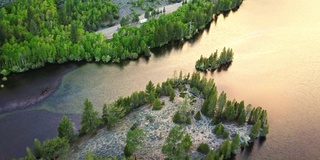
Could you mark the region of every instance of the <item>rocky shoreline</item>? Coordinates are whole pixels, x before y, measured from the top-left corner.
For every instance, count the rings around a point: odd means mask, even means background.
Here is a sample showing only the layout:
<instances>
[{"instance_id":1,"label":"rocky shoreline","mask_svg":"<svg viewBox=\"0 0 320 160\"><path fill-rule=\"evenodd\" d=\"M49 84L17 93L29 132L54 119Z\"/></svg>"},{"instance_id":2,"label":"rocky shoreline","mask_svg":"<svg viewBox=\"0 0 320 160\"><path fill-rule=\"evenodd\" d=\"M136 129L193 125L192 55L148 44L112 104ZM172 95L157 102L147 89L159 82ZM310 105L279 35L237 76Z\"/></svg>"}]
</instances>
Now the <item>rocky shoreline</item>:
<instances>
[{"instance_id":1,"label":"rocky shoreline","mask_svg":"<svg viewBox=\"0 0 320 160\"><path fill-rule=\"evenodd\" d=\"M127 132L134 123L138 123L138 128L142 129L146 135L141 145L134 154L137 159L163 159L164 155L161 151L162 146L163 146L171 128L177 124L173 123L172 118L174 114L178 109L180 104L183 102L184 98L179 97L180 92L176 90L176 97L173 102L169 101L169 97L162 97L160 98L165 104L162 109L158 111L152 110L151 105L145 105L137 109L121 120L117 127L110 131L104 128L99 130L96 135L84 137L72 147L71 152L70 159L85 159L87 151L89 151L94 155L100 157L124 157L123 150L125 146L126 134ZM215 126L211 124L211 119L202 115L202 119L198 121L192 118L192 122L190 125L186 125L185 132L189 133L192 139L193 145L189 151L191 160L200 157L204 157L206 156L196 151L199 144L203 142L208 144L212 150L217 150L224 141L224 138L216 136L212 131ZM222 125L230 132L230 137L234 137L238 133L243 138L247 138L250 132L251 125L238 126L237 124L230 123ZM203 100L202 98L194 97L192 108L195 113L200 110ZM191 93L187 93L192 97Z\"/></svg>"}]
</instances>

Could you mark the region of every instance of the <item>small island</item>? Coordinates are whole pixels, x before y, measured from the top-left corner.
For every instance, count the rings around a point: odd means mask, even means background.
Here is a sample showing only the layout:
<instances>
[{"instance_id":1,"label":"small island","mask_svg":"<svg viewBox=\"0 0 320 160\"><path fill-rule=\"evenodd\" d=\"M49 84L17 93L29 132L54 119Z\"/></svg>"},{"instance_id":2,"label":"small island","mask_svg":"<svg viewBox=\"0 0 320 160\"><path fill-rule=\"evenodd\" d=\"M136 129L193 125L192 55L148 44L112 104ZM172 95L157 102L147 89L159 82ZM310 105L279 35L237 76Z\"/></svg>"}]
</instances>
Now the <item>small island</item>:
<instances>
[{"instance_id":1,"label":"small island","mask_svg":"<svg viewBox=\"0 0 320 160\"><path fill-rule=\"evenodd\" d=\"M200 73L196 73L184 75L180 72L179 76L176 76L160 84L154 84L150 81L146 86L145 91L134 92L129 97L121 97L111 104L103 106L102 115L95 111L91 102L87 98L84 103L84 108L82 116L81 127L78 133L74 133L73 126L69 119L64 116L61 121L58 128L58 137L41 142L36 139L34 145L34 152L28 146L26 159L33 158L55 159L58 157L63 157L71 159L111 159L114 157L125 159L148 159L153 158L162 159L166 158L171 159L191 159L204 158L210 160L230 158L239 147L244 147L254 142L257 137L266 137L269 131L269 127L267 117L267 111L259 107L253 108L250 104L245 105L244 101L239 102L235 100L227 100L226 93L222 92L218 94L217 89L212 79L201 78Z\"/></svg>"},{"instance_id":2,"label":"small island","mask_svg":"<svg viewBox=\"0 0 320 160\"><path fill-rule=\"evenodd\" d=\"M216 50L213 55L212 53L209 57L209 58L204 57L201 55L200 59L197 60L195 66L197 70L201 71L205 71L210 70L208 71L213 71L224 66L227 66L231 64L233 60L233 56L234 54L232 49L230 48L227 49L224 47L218 58L218 51Z\"/></svg>"}]
</instances>

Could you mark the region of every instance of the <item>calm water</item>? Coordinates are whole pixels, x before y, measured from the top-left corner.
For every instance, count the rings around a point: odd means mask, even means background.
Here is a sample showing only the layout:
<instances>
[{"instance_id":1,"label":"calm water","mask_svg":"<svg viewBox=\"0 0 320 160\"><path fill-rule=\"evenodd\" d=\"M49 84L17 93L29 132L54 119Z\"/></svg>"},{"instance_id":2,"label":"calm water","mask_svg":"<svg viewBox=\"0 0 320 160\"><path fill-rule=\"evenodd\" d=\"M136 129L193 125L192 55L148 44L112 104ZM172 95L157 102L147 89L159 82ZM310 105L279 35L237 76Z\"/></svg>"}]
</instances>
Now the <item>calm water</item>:
<instances>
[{"instance_id":1,"label":"calm water","mask_svg":"<svg viewBox=\"0 0 320 160\"><path fill-rule=\"evenodd\" d=\"M44 109L52 112L65 114L72 113L81 113L83 102L86 97L92 101L97 110L101 110L103 103L108 103L120 96L126 96L137 90L143 90L148 81L161 82L172 76L174 71L193 72L195 61L202 55L207 56L217 49L221 50L224 46L233 48L235 56L232 66L226 71L209 73L204 76L214 78L219 91L225 90L229 99L243 100L256 106L261 106L268 110L269 121L271 128L266 141L255 144L251 150L248 149L238 154L237 159L320 159L320 105L320 36L320 11L316 11L320 5L320 1L314 0L307 1L289 0L246 0L236 13L231 13L225 18L220 15L216 23L212 23L209 29L205 31L192 42L155 50L155 54L148 60L142 59L131 62L123 66L113 65L87 64L78 68L64 76L58 89L51 96L27 111L20 111L0 119L0 159L5 159L14 156L20 156L24 154L25 145L31 145L34 138L38 137L42 139L49 138L56 135L57 115L62 115L43 111L33 111L33 109ZM23 127L32 128L21 133L21 126L17 126L22 122ZM35 119L33 113L46 117L39 120ZM75 123L79 124L79 116L71 116ZM13 139L8 145L4 144L4 139ZM17 150L11 153L7 152L12 149ZM26 142L18 146L20 141ZM49 121L44 125L43 121Z\"/></svg>"}]
</instances>

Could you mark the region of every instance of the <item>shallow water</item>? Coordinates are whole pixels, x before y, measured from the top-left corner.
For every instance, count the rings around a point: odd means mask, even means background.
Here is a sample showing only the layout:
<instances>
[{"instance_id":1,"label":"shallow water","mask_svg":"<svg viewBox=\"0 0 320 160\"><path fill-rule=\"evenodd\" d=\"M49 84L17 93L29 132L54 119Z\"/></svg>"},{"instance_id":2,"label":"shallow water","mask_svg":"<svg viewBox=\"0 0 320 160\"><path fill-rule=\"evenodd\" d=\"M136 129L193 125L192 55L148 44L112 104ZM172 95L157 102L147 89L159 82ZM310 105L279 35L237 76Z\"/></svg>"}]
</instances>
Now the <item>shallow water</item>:
<instances>
[{"instance_id":1,"label":"shallow water","mask_svg":"<svg viewBox=\"0 0 320 160\"><path fill-rule=\"evenodd\" d=\"M101 110L103 104L108 103L120 96L127 96L136 90L144 90L146 83L150 80L157 82L165 81L167 77L172 77L174 71L193 72L195 62L201 55L208 56L217 49L221 50L224 46L233 48L235 55L234 61L227 71L209 73L205 76L214 78L219 91L225 90L229 99L245 100L246 103L250 103L254 106L261 106L268 110L270 133L265 141L254 145L251 151L248 149L237 155L237 159L317 159L320 155L319 149L320 139L319 128L320 112L320 76L319 72L320 64L320 13L318 9L320 2L315 0L301 2L297 0L246 0L238 11L229 14L225 19L221 14L216 22L211 23L210 29L203 32L192 42L154 50L155 55L146 60L142 58L137 61L132 61L125 65L106 65L91 63L84 65L65 75L62 80L59 88L47 99L33 107L33 109L44 109L59 113L81 113L84 99L89 97L97 110ZM38 137L46 138L53 137L57 130L50 126L42 126L38 121L33 121L28 124L28 115L22 117L17 113L0 120L0 122L13 123L23 121L26 126L34 125L34 128L48 129L48 133L39 131ZM7 139L15 139L12 141L24 141L36 133L26 131L23 136L15 136L9 133ZM15 145L18 151L13 154L6 152L0 153L2 157L20 156L25 153L19 150L24 150L25 144ZM0 151L8 150L7 146L1 146ZM13 133L19 130L9 130ZM3 136L0 136L2 144Z\"/></svg>"}]
</instances>

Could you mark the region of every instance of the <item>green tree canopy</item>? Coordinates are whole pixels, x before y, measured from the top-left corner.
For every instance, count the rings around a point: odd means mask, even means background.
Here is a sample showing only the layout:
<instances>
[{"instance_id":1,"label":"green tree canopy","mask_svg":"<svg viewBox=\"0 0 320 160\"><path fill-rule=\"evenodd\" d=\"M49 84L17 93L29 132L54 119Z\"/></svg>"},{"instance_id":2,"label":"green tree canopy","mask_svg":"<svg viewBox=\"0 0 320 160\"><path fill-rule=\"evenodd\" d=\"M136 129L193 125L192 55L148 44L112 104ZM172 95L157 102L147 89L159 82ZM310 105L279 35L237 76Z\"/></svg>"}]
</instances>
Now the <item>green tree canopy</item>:
<instances>
[{"instance_id":1,"label":"green tree canopy","mask_svg":"<svg viewBox=\"0 0 320 160\"><path fill-rule=\"evenodd\" d=\"M82 115L81 124L80 134L92 133L101 123L99 118L98 117L98 112L94 111L92 103L87 99L86 99L84 103L84 107Z\"/></svg>"},{"instance_id":2,"label":"green tree canopy","mask_svg":"<svg viewBox=\"0 0 320 160\"><path fill-rule=\"evenodd\" d=\"M58 129L58 137L63 138L64 138L69 141L71 141L73 139L74 135L73 126L69 118L65 116L63 116L62 119L59 124Z\"/></svg>"},{"instance_id":3,"label":"green tree canopy","mask_svg":"<svg viewBox=\"0 0 320 160\"><path fill-rule=\"evenodd\" d=\"M173 159L171 160L178 159L184 159L187 155L187 150L192 146L192 142L190 137L189 135L185 133L184 128L180 126L176 126L171 129L167 138L166 138L164 146L162 147L162 151L166 156L169 159Z\"/></svg>"},{"instance_id":4,"label":"green tree canopy","mask_svg":"<svg viewBox=\"0 0 320 160\"><path fill-rule=\"evenodd\" d=\"M127 133L126 140L126 145L124 151L125 155L128 157L130 156L136 151L137 147L141 145L142 143L142 141L145 136L144 132L141 129L137 128L133 130L129 130Z\"/></svg>"}]
</instances>

